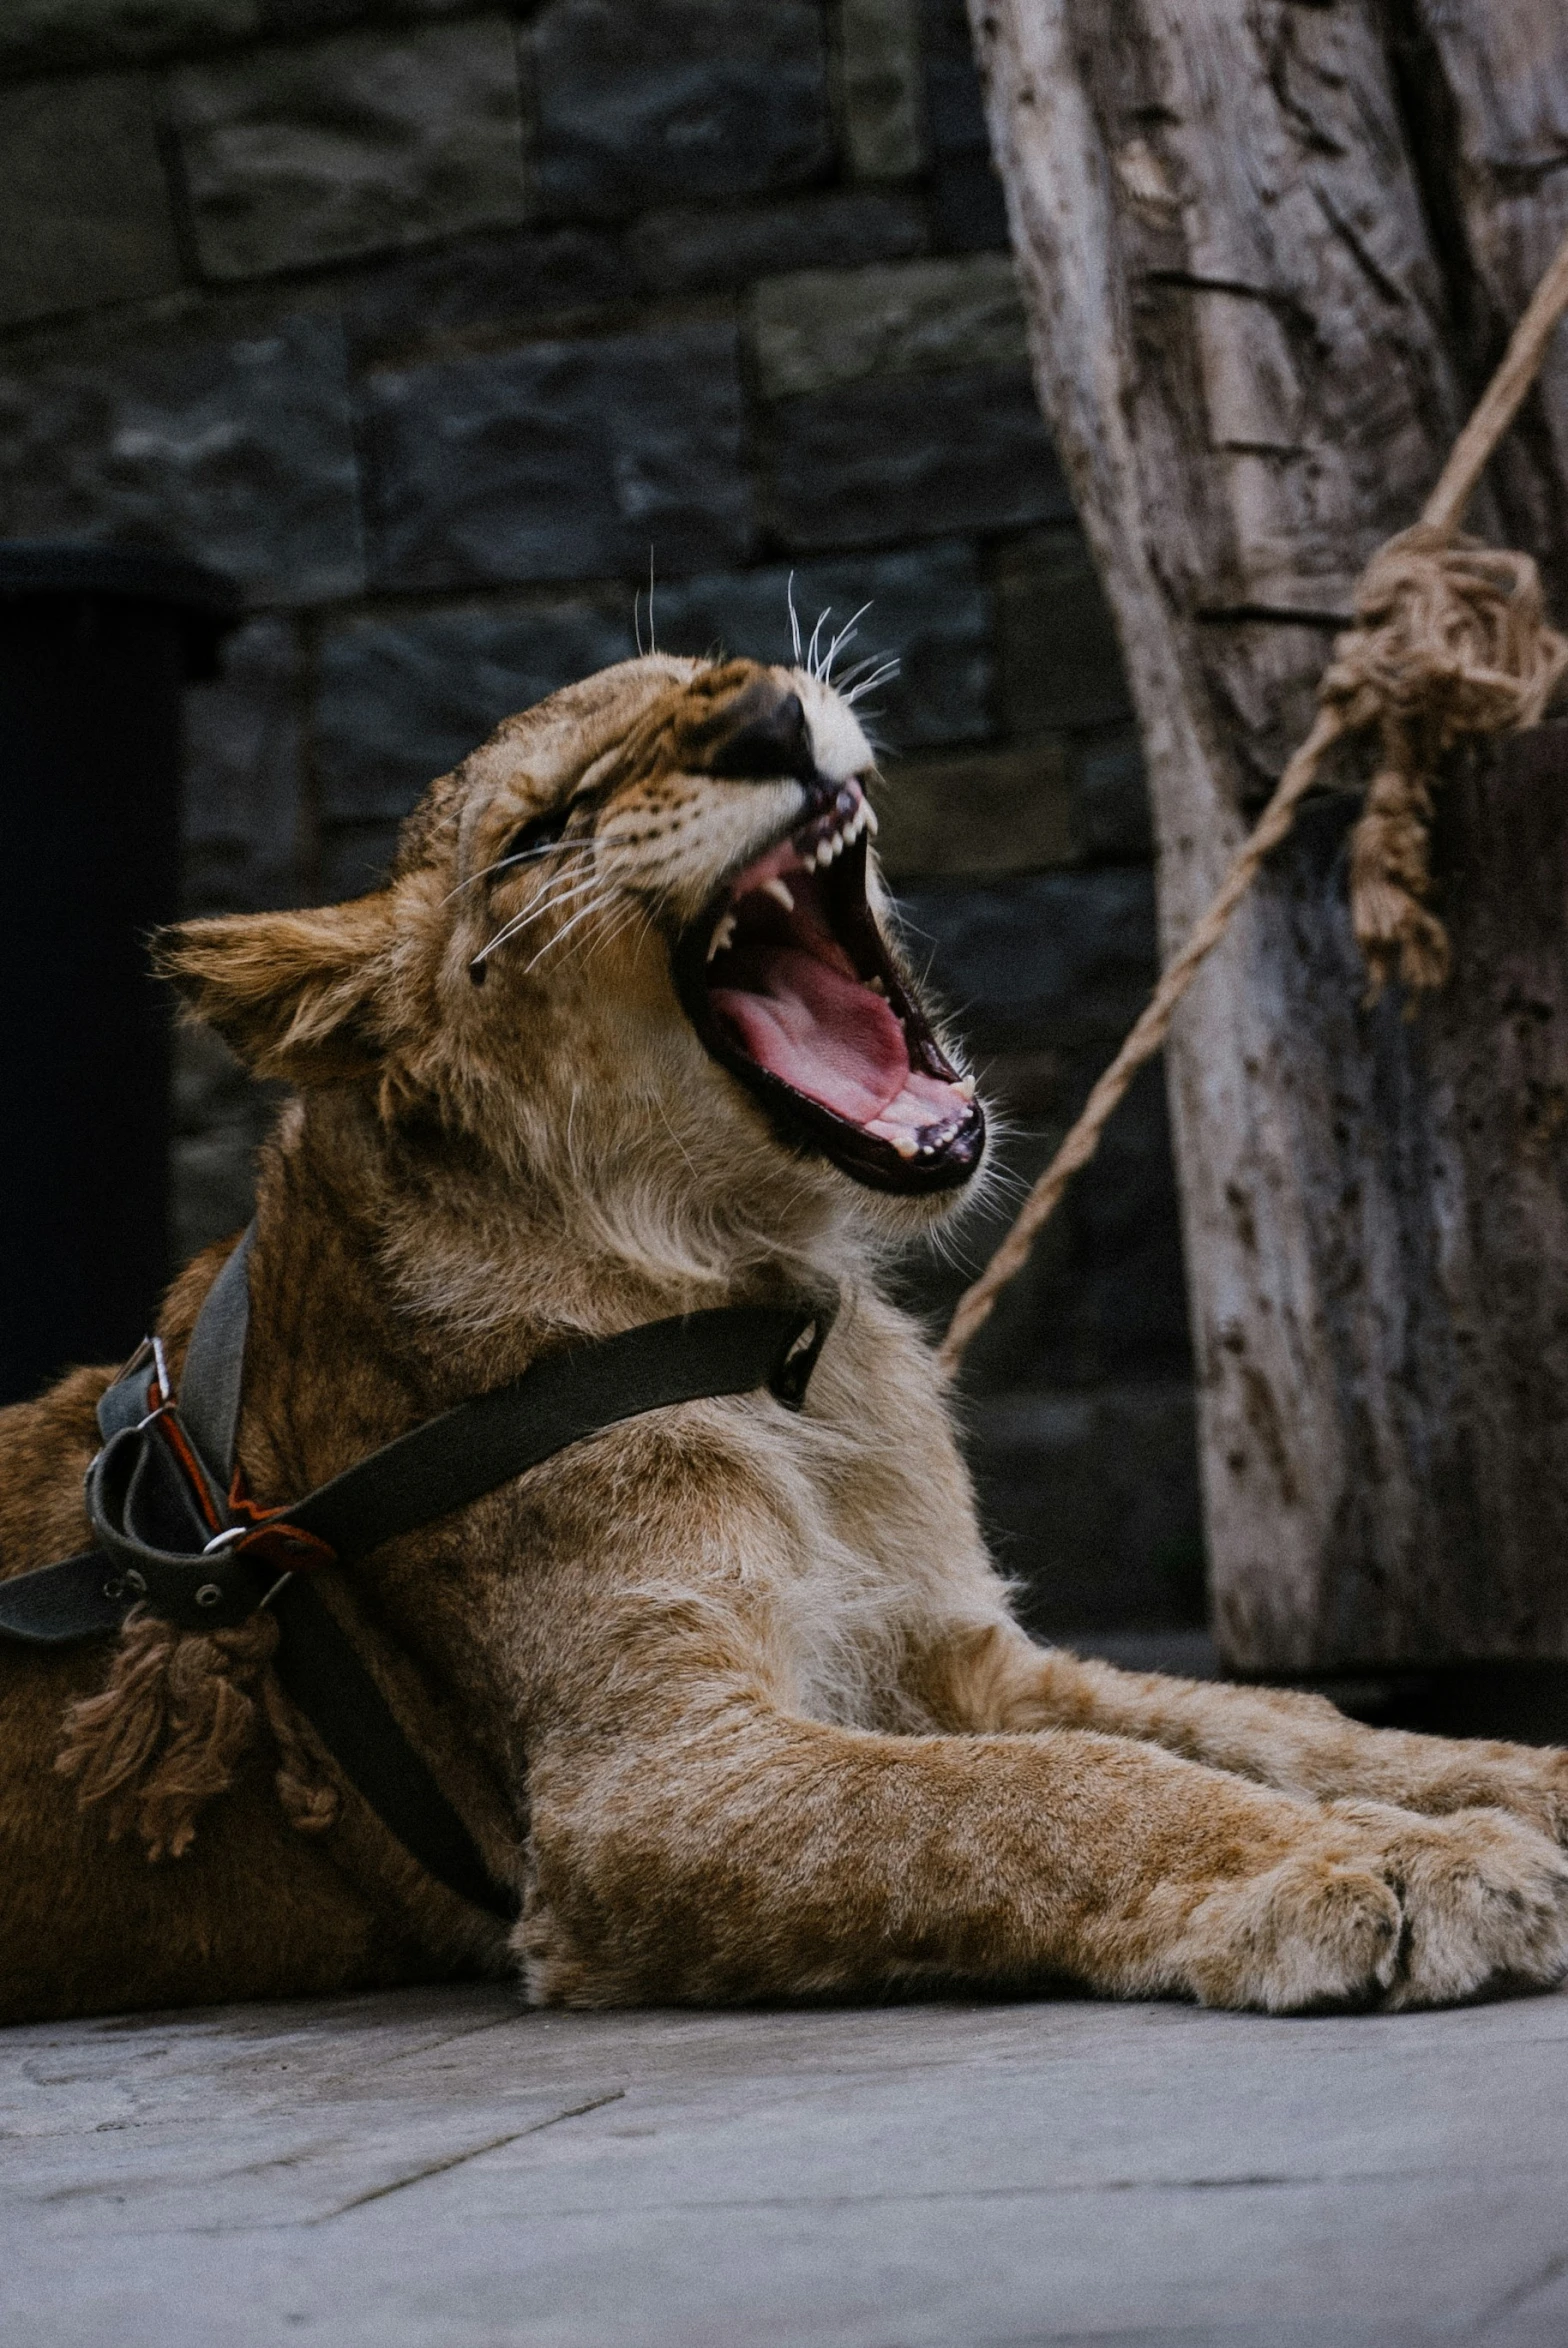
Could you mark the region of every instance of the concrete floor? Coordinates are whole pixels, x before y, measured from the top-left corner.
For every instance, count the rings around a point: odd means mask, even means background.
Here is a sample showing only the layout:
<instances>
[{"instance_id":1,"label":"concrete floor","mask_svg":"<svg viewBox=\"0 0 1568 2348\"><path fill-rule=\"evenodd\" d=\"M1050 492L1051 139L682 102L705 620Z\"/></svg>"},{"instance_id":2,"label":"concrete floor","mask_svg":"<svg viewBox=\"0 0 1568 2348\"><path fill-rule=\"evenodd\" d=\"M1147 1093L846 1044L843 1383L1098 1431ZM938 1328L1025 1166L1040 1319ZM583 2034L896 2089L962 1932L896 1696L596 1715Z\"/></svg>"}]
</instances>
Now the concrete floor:
<instances>
[{"instance_id":1,"label":"concrete floor","mask_svg":"<svg viewBox=\"0 0 1568 2348\"><path fill-rule=\"evenodd\" d=\"M224 2348L285 2341L357 2348L731 2348L755 2342L850 2348L1007 2348L1089 2341L1154 2348L1397 2348L1437 2340L1497 2348L1563 2348L1568 2341L1568 1993L1428 2016L1287 2021L1080 2002L755 2014L539 2015L489 1986L21 2029L0 2035L0 2336L9 2348Z\"/></svg>"}]
</instances>

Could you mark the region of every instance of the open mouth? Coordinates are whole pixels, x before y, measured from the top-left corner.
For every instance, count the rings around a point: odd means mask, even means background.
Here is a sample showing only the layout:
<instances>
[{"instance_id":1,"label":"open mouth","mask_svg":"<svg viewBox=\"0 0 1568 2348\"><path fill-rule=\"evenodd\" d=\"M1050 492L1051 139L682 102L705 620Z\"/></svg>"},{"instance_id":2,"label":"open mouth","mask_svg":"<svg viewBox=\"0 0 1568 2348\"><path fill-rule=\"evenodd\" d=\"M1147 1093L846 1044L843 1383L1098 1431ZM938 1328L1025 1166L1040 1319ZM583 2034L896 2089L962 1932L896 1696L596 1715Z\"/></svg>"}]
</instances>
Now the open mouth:
<instances>
[{"instance_id":1,"label":"open mouth","mask_svg":"<svg viewBox=\"0 0 1568 2348\"><path fill-rule=\"evenodd\" d=\"M873 1188L906 1193L942 1191L965 1183L982 1155L986 1126L972 1086L946 1059L888 951L866 897L867 835L875 820L857 782L822 787L803 824L733 877L677 943L672 962L682 1002L706 1049L758 1096L790 1139L808 1139L846 1173Z\"/></svg>"}]
</instances>

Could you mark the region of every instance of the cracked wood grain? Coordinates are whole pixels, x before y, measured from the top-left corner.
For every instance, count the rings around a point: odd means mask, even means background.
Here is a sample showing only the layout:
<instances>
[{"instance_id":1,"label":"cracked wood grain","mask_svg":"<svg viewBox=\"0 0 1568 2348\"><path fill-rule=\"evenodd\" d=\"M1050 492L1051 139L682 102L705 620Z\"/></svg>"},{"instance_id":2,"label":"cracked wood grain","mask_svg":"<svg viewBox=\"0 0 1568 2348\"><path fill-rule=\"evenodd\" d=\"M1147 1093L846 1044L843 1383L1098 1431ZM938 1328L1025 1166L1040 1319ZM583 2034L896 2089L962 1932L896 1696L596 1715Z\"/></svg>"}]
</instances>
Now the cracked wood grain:
<instances>
[{"instance_id":1,"label":"cracked wood grain","mask_svg":"<svg viewBox=\"0 0 1568 2348\"><path fill-rule=\"evenodd\" d=\"M572 2119L579 2118L624 2099L625 2089L618 2089L574 2105L529 2124L423 2164L408 2173L368 2189L341 2202L332 2209L304 2222L315 2225L326 2223L386 2198Z\"/></svg>"}]
</instances>

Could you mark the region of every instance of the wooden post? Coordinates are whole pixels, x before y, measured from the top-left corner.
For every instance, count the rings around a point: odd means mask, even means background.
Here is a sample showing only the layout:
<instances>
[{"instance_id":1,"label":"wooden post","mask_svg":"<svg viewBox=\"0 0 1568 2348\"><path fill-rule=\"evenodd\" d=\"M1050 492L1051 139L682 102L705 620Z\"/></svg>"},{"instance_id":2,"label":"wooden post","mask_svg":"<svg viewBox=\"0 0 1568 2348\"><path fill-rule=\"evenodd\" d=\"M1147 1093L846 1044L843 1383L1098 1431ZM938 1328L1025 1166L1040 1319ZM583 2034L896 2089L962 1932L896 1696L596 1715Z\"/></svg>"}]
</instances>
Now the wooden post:
<instances>
[{"instance_id":1,"label":"wooden post","mask_svg":"<svg viewBox=\"0 0 1568 2348\"><path fill-rule=\"evenodd\" d=\"M1161 927L1168 951L1186 934L1312 713L1312 692L1366 556L1415 517L1466 411L1568 225L1568 13L1546 0L1118 0L970 0L1031 329L1036 378L1117 618L1147 755L1159 847ZM1218 1637L1233 1663L1266 1671L1443 1659L1568 1655L1568 727L1554 726L1467 766L1444 789L1436 838L1439 905L1456 949L1449 989L1407 1020L1395 996L1370 1009L1346 914L1342 847L1359 799L1347 788L1313 802L1187 1000L1168 1052L1199 1376L1202 1458ZM1471 512L1472 528L1537 555L1559 621L1568 609L1568 330Z\"/></svg>"}]
</instances>

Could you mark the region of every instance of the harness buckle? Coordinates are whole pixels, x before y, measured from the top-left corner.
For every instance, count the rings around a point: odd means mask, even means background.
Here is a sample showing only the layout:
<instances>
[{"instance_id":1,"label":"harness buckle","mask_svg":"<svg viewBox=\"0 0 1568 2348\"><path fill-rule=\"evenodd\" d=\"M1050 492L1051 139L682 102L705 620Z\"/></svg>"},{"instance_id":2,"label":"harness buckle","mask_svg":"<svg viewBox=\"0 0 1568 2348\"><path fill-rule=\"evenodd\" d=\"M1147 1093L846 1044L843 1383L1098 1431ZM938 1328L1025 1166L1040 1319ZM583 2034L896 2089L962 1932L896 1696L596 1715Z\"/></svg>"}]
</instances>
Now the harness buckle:
<instances>
[{"instance_id":1,"label":"harness buckle","mask_svg":"<svg viewBox=\"0 0 1568 2348\"><path fill-rule=\"evenodd\" d=\"M214 1535L203 1546L202 1555L209 1555L235 1546L246 1538L255 1528L241 1523L226 1528Z\"/></svg>"}]
</instances>

